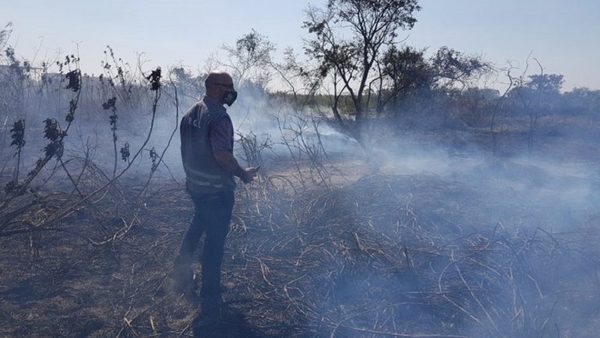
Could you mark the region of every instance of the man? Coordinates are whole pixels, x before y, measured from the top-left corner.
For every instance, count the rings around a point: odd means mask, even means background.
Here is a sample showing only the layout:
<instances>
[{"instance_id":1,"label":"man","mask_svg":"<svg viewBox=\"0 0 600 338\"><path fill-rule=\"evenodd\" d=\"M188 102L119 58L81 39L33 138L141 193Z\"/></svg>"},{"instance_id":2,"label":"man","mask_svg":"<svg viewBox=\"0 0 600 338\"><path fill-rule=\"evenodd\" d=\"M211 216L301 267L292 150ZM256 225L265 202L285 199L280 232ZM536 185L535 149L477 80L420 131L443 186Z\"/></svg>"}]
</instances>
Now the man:
<instances>
[{"instance_id":1,"label":"man","mask_svg":"<svg viewBox=\"0 0 600 338\"><path fill-rule=\"evenodd\" d=\"M194 204L195 213L182 242L179 253L175 261L174 275L177 289L188 295L193 294L194 284L191 266L193 256L202 234L206 234L202 256L202 285L200 293L203 313L214 316L218 313L221 300L221 290L220 279L225 240L228 231L234 203L235 176L240 177L245 184L251 182L256 174L257 168L241 168L233 154L233 125L224 105L232 106L237 97L231 76L226 73L210 73L205 81L206 94L203 100L194 105L183 117L180 125L181 149L183 164L186 175L186 186Z\"/></svg>"}]
</instances>

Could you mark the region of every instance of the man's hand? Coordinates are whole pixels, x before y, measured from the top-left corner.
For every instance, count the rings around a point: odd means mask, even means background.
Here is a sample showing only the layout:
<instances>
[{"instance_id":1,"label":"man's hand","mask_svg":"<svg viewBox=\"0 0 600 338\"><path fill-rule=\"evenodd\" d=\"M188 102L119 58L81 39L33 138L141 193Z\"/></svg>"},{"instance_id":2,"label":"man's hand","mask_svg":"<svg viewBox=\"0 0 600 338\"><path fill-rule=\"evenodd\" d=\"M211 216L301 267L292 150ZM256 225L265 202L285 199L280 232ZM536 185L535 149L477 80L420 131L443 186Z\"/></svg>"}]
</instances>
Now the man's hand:
<instances>
[{"instance_id":1,"label":"man's hand","mask_svg":"<svg viewBox=\"0 0 600 338\"><path fill-rule=\"evenodd\" d=\"M235 158L231 152L225 151L215 151L214 153L215 159L220 166L225 170L238 177L246 184L252 182L256 175L260 167L252 167L244 169L240 166Z\"/></svg>"},{"instance_id":2,"label":"man's hand","mask_svg":"<svg viewBox=\"0 0 600 338\"><path fill-rule=\"evenodd\" d=\"M259 167L252 167L244 169L244 174L241 178L244 183L247 184L253 181L253 180L256 176L259 169Z\"/></svg>"}]
</instances>

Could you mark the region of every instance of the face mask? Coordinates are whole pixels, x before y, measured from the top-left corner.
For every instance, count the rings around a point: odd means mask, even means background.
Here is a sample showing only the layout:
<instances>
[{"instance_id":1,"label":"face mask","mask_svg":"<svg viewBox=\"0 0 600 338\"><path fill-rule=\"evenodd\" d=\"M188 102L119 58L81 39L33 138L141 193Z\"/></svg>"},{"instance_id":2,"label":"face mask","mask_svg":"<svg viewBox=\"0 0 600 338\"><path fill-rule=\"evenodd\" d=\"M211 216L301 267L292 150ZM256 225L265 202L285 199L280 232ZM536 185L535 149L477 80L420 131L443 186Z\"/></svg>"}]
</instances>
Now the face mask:
<instances>
[{"instance_id":1,"label":"face mask","mask_svg":"<svg viewBox=\"0 0 600 338\"><path fill-rule=\"evenodd\" d=\"M229 106L230 106L236 101L237 97L237 93L235 90L231 90L226 93L223 99L223 102Z\"/></svg>"}]
</instances>

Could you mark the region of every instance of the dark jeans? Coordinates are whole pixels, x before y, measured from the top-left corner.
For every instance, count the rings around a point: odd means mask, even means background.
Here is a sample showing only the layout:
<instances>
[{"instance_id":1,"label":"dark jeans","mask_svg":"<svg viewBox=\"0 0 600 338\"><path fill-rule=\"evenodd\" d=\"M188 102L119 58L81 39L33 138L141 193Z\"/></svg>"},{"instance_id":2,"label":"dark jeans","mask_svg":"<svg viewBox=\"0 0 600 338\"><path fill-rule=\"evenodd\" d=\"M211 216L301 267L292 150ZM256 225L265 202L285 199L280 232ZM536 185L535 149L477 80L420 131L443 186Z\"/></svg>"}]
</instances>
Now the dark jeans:
<instances>
[{"instance_id":1,"label":"dark jeans","mask_svg":"<svg viewBox=\"0 0 600 338\"><path fill-rule=\"evenodd\" d=\"M183 239L178 256L175 261L175 268L179 276L191 275L191 265L195 251L199 245L200 237L206 232L201 262L202 266L202 280L201 297L220 297L220 288L221 266L224 253L224 246L230 223L234 201L234 191L229 191L206 195L191 194L195 209L195 213L189 228Z\"/></svg>"}]
</instances>

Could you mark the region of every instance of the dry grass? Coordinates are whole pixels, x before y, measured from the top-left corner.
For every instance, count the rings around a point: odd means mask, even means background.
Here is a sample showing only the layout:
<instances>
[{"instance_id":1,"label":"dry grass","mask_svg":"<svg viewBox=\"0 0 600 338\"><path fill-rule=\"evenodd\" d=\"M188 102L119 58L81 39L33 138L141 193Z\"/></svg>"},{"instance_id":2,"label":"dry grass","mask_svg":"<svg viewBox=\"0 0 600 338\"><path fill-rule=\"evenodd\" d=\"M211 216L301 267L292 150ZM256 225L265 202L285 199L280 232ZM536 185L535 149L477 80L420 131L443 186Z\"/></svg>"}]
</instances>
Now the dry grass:
<instances>
[{"instance_id":1,"label":"dry grass","mask_svg":"<svg viewBox=\"0 0 600 338\"><path fill-rule=\"evenodd\" d=\"M27 234L2 241L0 323L2 336L231 336L432 337L572 337L585 335L598 326L597 318L599 309L598 249L586 243L599 241L599 230L592 228L598 217L590 216L589 227L565 233L550 233L541 229L505 223L489 223L491 212L510 209L514 219L527 216L528 208L507 202L503 205L487 204L482 189L432 176L367 176L350 184L329 189L293 189L283 175L238 191L238 201L227 245L224 275L226 311L222 325L209 328L196 323L197 307L171 292L169 274L172 260L192 212L191 203L180 187L164 182L153 187L152 197L138 215L140 221L122 238L97 247L79 236L102 236L102 229L120 226L120 221L83 209L66 218L62 231L35 233L35 253L32 257ZM127 210L127 197L119 201L121 210ZM123 191L135 192L137 186L122 186Z\"/></svg>"}]
</instances>

